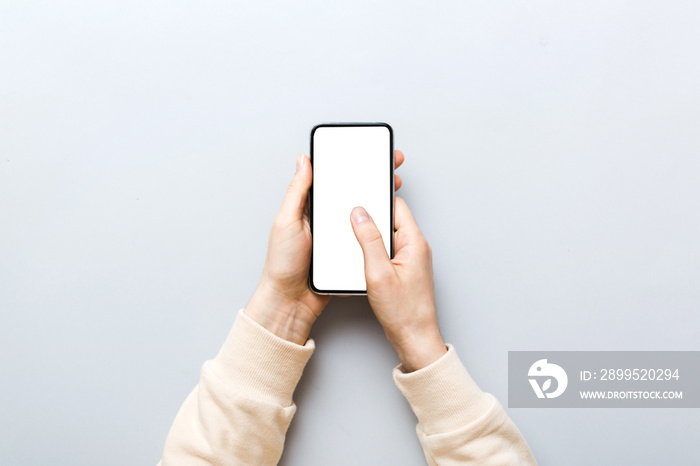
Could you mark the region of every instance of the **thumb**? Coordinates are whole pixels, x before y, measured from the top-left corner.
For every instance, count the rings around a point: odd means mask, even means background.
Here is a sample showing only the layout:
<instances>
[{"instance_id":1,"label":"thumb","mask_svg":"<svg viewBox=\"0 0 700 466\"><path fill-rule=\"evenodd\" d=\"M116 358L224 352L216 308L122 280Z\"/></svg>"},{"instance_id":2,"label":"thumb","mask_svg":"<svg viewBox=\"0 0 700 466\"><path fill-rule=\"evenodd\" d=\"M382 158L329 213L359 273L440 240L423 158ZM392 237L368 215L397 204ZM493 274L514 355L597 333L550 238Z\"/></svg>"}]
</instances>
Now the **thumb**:
<instances>
[{"instance_id":1,"label":"thumb","mask_svg":"<svg viewBox=\"0 0 700 466\"><path fill-rule=\"evenodd\" d=\"M278 215L286 224L288 224L301 219L306 205L307 195L312 182L312 171L309 160L304 154L300 154L297 158L296 173L289 186Z\"/></svg>"},{"instance_id":2,"label":"thumb","mask_svg":"<svg viewBox=\"0 0 700 466\"><path fill-rule=\"evenodd\" d=\"M363 207L355 207L351 213L351 222L354 233L363 251L365 266L365 276L376 275L381 275L392 267L380 232L373 220Z\"/></svg>"}]
</instances>

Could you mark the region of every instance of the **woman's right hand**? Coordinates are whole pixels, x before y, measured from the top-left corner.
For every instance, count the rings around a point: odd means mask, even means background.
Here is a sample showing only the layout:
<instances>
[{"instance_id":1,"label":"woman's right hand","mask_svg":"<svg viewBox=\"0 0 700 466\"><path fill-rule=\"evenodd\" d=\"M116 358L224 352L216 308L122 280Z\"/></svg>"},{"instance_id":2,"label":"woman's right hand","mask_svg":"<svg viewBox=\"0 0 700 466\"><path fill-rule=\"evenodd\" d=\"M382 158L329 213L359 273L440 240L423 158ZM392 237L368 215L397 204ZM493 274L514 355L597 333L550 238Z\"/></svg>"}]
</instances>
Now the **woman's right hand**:
<instances>
[{"instance_id":1,"label":"woman's right hand","mask_svg":"<svg viewBox=\"0 0 700 466\"><path fill-rule=\"evenodd\" d=\"M439 331L435 303L431 248L419 229L414 218L404 200L398 197L395 200L395 231L394 236L395 258L389 259L380 233L370 215L361 207L354 208L351 214L352 227L364 254L367 291L369 302L389 341L396 351L406 372L410 372L423 368L443 356L447 350Z\"/></svg>"}]
</instances>

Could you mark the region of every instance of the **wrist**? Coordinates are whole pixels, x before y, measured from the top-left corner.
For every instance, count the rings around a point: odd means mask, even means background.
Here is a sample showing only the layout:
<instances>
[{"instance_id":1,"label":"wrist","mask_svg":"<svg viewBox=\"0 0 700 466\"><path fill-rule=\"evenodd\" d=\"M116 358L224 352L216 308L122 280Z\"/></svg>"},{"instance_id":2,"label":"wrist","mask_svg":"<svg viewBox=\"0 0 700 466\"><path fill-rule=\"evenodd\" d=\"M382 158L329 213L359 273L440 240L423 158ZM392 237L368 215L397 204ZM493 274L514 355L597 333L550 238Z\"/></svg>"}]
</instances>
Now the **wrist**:
<instances>
[{"instance_id":1,"label":"wrist","mask_svg":"<svg viewBox=\"0 0 700 466\"><path fill-rule=\"evenodd\" d=\"M261 283L256 290L244 311L248 316L268 331L283 339L303 346L308 339L312 326L316 319L316 315L308 310L304 304L299 300L287 298L270 287L266 286Z\"/></svg>"},{"instance_id":2,"label":"wrist","mask_svg":"<svg viewBox=\"0 0 700 466\"><path fill-rule=\"evenodd\" d=\"M421 369L431 364L441 358L447 351L447 347L438 331L431 334L421 335L411 335L395 342L392 341L392 345L396 351L402 365L404 372L413 372Z\"/></svg>"}]
</instances>

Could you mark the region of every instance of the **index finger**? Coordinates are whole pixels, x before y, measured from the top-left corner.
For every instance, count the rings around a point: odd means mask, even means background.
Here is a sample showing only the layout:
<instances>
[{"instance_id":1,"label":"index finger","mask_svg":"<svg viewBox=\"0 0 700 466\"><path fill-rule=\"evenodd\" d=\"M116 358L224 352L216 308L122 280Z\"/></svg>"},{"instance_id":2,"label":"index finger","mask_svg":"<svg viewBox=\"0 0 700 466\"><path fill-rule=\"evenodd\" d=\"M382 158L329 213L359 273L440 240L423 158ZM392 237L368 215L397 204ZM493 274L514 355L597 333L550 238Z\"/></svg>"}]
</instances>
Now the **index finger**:
<instances>
[{"instance_id":1,"label":"index finger","mask_svg":"<svg viewBox=\"0 0 700 466\"><path fill-rule=\"evenodd\" d=\"M416 230L420 232L419 228L412 214L405 201L400 197L395 197L395 203L394 226L395 230L403 229L410 230Z\"/></svg>"}]
</instances>

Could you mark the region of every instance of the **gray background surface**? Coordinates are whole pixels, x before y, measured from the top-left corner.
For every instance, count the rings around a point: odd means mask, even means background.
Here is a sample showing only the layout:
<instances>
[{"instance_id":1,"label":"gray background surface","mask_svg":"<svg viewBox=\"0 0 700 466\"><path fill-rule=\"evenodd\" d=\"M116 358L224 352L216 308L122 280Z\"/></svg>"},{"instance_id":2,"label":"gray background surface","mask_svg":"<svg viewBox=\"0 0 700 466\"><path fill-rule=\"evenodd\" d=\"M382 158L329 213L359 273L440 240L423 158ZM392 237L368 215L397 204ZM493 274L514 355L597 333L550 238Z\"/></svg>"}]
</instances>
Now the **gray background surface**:
<instances>
[{"instance_id":1,"label":"gray background surface","mask_svg":"<svg viewBox=\"0 0 700 466\"><path fill-rule=\"evenodd\" d=\"M251 296L263 264L268 231L292 175L297 152L308 151L309 128L322 121L387 121L395 130L396 144L406 155L401 192L433 247L439 315L445 339L455 344L477 383L507 403L507 350L700 350L700 113L700 6L694 1L525 1L504 2L236 2L230 1L0 2L0 462L5 465L92 465L155 464L178 406L197 381L200 364L215 355L238 311ZM299 410L289 433L282 464L424 464L411 412L389 376L397 360L363 298L333 300L314 329L317 350L295 395ZM510 409L510 413L542 464L699 464L700 412L690 409Z\"/></svg>"}]
</instances>

